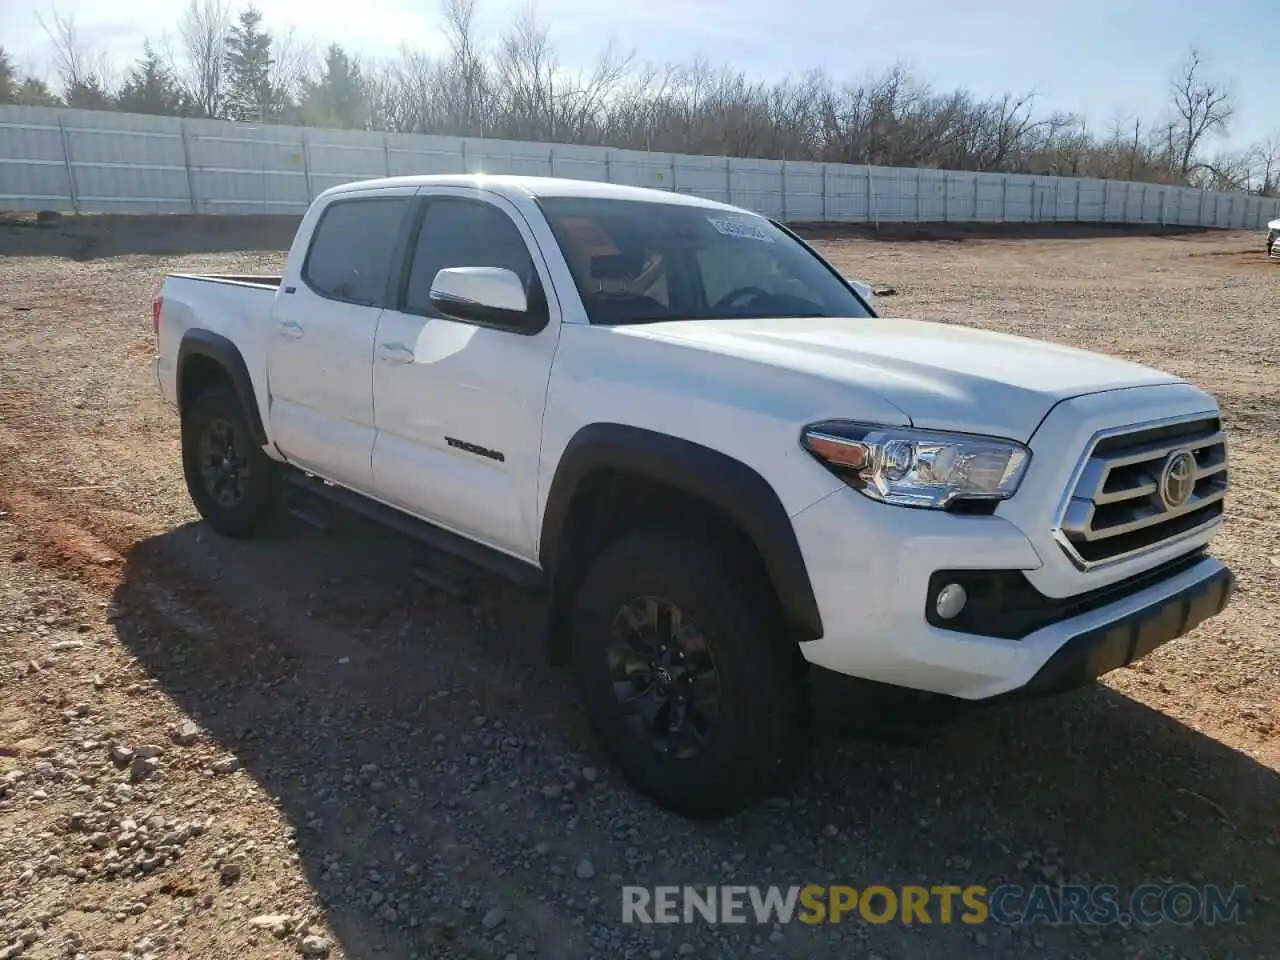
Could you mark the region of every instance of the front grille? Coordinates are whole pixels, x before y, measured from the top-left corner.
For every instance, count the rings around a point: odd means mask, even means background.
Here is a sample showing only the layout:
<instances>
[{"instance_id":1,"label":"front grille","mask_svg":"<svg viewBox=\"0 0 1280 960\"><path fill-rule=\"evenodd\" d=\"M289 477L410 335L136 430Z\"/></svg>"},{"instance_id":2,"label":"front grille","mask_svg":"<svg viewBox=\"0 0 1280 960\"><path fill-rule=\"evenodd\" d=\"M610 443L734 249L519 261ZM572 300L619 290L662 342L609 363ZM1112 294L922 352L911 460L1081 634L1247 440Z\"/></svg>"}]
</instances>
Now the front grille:
<instances>
[{"instance_id":1,"label":"front grille","mask_svg":"<svg viewBox=\"0 0 1280 960\"><path fill-rule=\"evenodd\" d=\"M1226 439L1219 418L1208 417L1103 436L1093 442L1055 533L1060 545L1077 566L1086 569L1150 550L1169 540L1189 536L1221 520L1227 481ZM1192 456L1195 468L1186 481L1192 484L1189 498L1183 504L1166 494L1177 493L1175 482L1162 493L1162 474L1175 455L1184 451Z\"/></svg>"}]
</instances>

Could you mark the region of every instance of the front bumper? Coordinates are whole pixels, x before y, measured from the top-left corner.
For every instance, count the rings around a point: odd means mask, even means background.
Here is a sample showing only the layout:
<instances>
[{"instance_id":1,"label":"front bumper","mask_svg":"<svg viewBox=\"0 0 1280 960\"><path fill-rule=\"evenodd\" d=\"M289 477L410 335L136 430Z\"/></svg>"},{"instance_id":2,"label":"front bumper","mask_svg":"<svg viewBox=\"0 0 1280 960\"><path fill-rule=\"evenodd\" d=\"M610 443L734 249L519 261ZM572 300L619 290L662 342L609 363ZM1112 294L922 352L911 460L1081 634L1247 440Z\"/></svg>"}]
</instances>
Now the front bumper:
<instances>
[{"instance_id":1,"label":"front bumper","mask_svg":"<svg viewBox=\"0 0 1280 960\"><path fill-rule=\"evenodd\" d=\"M938 569L1035 570L1042 565L1034 547L1016 526L999 516L965 517L877 504L852 490L840 490L798 514L793 521L821 612L825 636L799 645L803 656L813 665L848 676L968 700L984 700L1016 692L1047 693L1077 684L1128 663L1188 631L1226 606L1234 582L1227 567L1211 556L1171 567L1169 576L1143 579L1129 591L1118 590L1115 599L1042 625L1016 638L947 629L928 623L925 613L931 578ZM833 536L832 531L848 531L850 536Z\"/></svg>"}]
</instances>

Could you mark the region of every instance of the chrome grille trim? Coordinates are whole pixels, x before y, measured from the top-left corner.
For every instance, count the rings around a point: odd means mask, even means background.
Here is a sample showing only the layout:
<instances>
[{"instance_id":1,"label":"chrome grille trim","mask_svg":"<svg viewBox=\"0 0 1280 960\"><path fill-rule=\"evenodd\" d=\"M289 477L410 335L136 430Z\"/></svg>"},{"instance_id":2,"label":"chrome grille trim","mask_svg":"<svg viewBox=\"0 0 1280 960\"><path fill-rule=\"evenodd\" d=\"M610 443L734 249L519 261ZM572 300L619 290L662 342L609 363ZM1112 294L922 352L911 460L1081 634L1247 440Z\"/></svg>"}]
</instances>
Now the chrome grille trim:
<instances>
[{"instance_id":1,"label":"chrome grille trim","mask_svg":"<svg viewBox=\"0 0 1280 960\"><path fill-rule=\"evenodd\" d=\"M1087 571L1126 560L1202 534L1224 521L1223 503L1228 486L1226 436L1216 411L1101 430L1091 438L1068 483L1052 529L1052 536L1077 568ZM1166 458L1178 451L1188 451L1196 462L1191 498L1182 505L1168 509L1159 492L1160 471Z\"/></svg>"}]
</instances>

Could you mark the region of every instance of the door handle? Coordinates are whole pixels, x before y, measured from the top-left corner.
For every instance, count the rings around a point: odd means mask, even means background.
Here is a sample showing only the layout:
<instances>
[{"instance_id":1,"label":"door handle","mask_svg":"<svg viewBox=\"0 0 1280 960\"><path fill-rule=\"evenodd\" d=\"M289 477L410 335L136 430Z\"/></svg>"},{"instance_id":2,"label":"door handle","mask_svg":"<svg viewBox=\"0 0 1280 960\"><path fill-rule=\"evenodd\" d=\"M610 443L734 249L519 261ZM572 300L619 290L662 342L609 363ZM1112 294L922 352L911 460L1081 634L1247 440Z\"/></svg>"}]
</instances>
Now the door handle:
<instances>
[{"instance_id":1,"label":"door handle","mask_svg":"<svg viewBox=\"0 0 1280 960\"><path fill-rule=\"evenodd\" d=\"M282 321L279 325L279 331L281 336L291 339L300 339L304 336L305 330L301 325L293 321Z\"/></svg>"},{"instance_id":2,"label":"door handle","mask_svg":"<svg viewBox=\"0 0 1280 960\"><path fill-rule=\"evenodd\" d=\"M380 343L379 348L379 356L382 361L393 364L405 364L412 363L415 358L414 352L408 348L398 343Z\"/></svg>"}]
</instances>

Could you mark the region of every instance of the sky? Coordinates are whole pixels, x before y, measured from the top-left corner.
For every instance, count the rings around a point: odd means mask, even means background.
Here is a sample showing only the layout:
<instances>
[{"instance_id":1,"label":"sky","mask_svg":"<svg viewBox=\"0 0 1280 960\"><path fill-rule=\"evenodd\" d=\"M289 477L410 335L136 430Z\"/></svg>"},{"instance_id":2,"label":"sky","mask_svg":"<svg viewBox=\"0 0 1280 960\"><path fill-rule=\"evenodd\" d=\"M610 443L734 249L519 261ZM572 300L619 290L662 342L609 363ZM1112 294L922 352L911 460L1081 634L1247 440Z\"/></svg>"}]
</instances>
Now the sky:
<instances>
[{"instance_id":1,"label":"sky","mask_svg":"<svg viewBox=\"0 0 1280 960\"><path fill-rule=\"evenodd\" d=\"M1280 104L1275 93L1280 57L1280 0L1026 0L1017 4L1004 0L916 0L895 4L875 0L658 0L537 0L535 9L550 31L566 67L586 67L610 39L650 62L688 61L699 55L770 81L822 66L833 78L858 78L903 62L939 89L967 88L982 96L1035 91L1038 111L1069 111L1086 116L1099 133L1121 115L1155 119L1166 106L1168 81L1191 45L1199 47L1209 75L1231 84L1237 109L1226 148L1242 148L1280 129ZM335 39L349 50L373 56L393 55L406 42L431 52L443 47L437 0L361 0L353 4L318 0L256 0L269 30L294 25L300 38L322 46ZM53 0L60 15L73 18L78 30L106 50L120 72L141 52L143 40L173 30L183 0ZM51 0L0 0L0 41L24 71L50 72L50 44L35 18L38 11L50 22ZM494 38L528 0L479 0L481 34Z\"/></svg>"}]
</instances>

